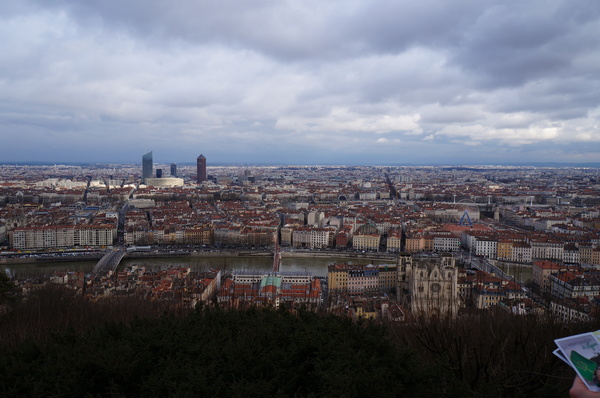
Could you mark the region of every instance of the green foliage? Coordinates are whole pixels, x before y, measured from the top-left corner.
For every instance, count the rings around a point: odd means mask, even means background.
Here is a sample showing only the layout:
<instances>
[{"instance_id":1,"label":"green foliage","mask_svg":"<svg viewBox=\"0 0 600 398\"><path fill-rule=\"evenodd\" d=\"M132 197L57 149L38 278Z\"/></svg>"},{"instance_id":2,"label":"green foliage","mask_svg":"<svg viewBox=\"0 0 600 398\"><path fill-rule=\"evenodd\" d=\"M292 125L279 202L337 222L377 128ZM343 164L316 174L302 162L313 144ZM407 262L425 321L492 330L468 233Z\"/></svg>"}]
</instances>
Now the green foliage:
<instances>
[{"instance_id":1,"label":"green foliage","mask_svg":"<svg viewBox=\"0 0 600 398\"><path fill-rule=\"evenodd\" d=\"M227 311L215 309L206 309L182 317L166 316L156 319L135 320L128 325L121 323L110 323L82 335L68 333L55 336L46 343L24 342L15 350L5 348L0 360L0 371L4 376L0 382L0 395L5 396L182 396L332 396L361 397L369 395L377 397L419 396L428 391L426 373L410 351L396 348L386 337L385 328L372 324L354 324L347 319L304 312L297 315L282 311L252 309L241 311Z\"/></svg>"},{"instance_id":2,"label":"green foliage","mask_svg":"<svg viewBox=\"0 0 600 398\"><path fill-rule=\"evenodd\" d=\"M312 313L268 309L226 310L204 306L194 311L133 297L90 301L71 291L50 286L10 305L12 310L0 317L0 396L78 396L101 397L152 396L241 396L429 397L564 397L575 374L552 354L555 339L600 328L600 324L563 324L547 318L514 316L503 312L488 312L452 320L444 319L421 320L398 326L383 325Z\"/></svg>"}]
</instances>

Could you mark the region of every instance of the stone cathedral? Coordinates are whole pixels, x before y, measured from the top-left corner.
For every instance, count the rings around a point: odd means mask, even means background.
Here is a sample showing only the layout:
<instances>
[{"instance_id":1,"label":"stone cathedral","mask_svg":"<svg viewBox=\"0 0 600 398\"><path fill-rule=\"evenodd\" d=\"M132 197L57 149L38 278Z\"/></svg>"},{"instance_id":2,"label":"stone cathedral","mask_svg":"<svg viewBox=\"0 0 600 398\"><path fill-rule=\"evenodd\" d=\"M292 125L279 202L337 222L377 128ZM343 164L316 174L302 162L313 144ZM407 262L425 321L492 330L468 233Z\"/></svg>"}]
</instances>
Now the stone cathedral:
<instances>
[{"instance_id":1,"label":"stone cathedral","mask_svg":"<svg viewBox=\"0 0 600 398\"><path fill-rule=\"evenodd\" d=\"M414 259L408 254L400 254L398 261L398 276L397 291L398 299L416 316L420 315L427 316L448 316L453 317L457 315L459 306L458 282L458 270L455 265L455 260L450 254L443 254L439 256L425 259Z\"/></svg>"}]
</instances>

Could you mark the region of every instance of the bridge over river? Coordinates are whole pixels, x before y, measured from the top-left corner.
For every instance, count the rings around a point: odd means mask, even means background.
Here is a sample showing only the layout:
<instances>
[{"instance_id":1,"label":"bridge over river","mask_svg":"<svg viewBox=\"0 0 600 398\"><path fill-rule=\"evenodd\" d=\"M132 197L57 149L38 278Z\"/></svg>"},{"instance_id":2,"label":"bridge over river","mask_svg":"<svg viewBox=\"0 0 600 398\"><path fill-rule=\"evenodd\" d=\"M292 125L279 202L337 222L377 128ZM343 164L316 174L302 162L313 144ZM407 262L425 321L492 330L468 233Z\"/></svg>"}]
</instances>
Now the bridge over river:
<instances>
[{"instance_id":1,"label":"bridge over river","mask_svg":"<svg viewBox=\"0 0 600 398\"><path fill-rule=\"evenodd\" d=\"M92 275L95 275L99 273L107 273L112 270L114 272L123 258L127 253L127 249L123 247L117 247L109 250L105 254L98 262L92 271Z\"/></svg>"}]
</instances>

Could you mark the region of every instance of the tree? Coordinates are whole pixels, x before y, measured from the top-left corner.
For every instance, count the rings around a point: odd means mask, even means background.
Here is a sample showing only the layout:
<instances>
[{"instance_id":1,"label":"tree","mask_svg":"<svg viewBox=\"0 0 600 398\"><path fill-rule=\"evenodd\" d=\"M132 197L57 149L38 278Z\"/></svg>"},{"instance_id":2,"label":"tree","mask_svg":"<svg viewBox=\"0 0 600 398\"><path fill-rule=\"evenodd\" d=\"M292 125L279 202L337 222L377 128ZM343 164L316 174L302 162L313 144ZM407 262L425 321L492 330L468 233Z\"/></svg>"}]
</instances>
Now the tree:
<instances>
[{"instance_id":1,"label":"tree","mask_svg":"<svg viewBox=\"0 0 600 398\"><path fill-rule=\"evenodd\" d=\"M110 323L82 334L67 332L54 336L45 343L23 342L15 348L4 347L0 352L0 396L210 396L247 397L257 396L406 397L432 396L431 371L426 372L413 351L395 346L388 337L385 328L371 323L353 323L350 319L304 312L265 309L227 310L205 308L184 316L167 315L153 319L139 319L126 323Z\"/></svg>"},{"instance_id":2,"label":"tree","mask_svg":"<svg viewBox=\"0 0 600 398\"><path fill-rule=\"evenodd\" d=\"M7 303L7 302L12 301L13 297L16 290L16 286L12 283L8 277L4 272L0 272L0 306Z\"/></svg>"}]
</instances>

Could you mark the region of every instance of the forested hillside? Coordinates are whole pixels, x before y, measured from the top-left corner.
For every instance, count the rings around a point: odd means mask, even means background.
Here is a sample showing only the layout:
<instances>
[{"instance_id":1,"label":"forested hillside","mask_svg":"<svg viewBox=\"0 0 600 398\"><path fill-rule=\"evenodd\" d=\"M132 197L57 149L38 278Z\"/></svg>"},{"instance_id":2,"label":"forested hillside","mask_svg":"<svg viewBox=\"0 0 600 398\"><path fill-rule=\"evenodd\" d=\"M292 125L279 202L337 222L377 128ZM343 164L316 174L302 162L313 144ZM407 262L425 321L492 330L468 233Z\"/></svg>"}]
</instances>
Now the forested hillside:
<instances>
[{"instance_id":1,"label":"forested hillside","mask_svg":"<svg viewBox=\"0 0 600 398\"><path fill-rule=\"evenodd\" d=\"M573 372L552 355L553 339L593 329L600 325L563 325L549 320L490 313L456 320L432 320L393 325L358 322L330 315L269 309L226 310L206 307L192 311L134 300L104 300L94 303L63 290L47 289L35 293L26 301L10 302L6 313L0 316L0 396L32 396L237 396L426 397L430 396L463 397L475 396L506 397L563 397L572 381Z\"/></svg>"}]
</instances>

